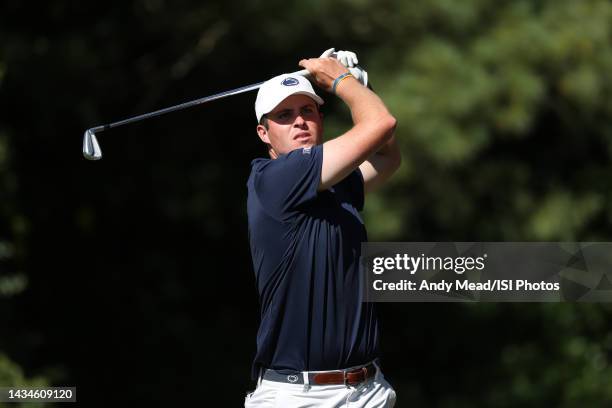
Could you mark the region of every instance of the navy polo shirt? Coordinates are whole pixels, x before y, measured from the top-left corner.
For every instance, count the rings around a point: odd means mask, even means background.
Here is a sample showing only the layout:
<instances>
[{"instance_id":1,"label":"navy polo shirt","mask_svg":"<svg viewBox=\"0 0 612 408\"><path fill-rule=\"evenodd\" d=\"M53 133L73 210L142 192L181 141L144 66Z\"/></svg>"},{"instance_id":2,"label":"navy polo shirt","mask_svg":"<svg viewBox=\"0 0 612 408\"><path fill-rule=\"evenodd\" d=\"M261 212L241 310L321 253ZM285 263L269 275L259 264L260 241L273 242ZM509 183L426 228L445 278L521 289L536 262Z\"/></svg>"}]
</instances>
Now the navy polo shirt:
<instances>
[{"instance_id":1,"label":"navy polo shirt","mask_svg":"<svg viewBox=\"0 0 612 408\"><path fill-rule=\"evenodd\" d=\"M362 303L362 278L359 267L360 246L367 238L365 227L359 213L363 209L364 197L363 177L358 169L327 191L316 192L320 182L323 154L322 144L311 148L300 148L274 159L257 159L252 162L252 170L247 183L248 191L247 205L249 228L249 238L261 309L261 321L257 336L257 350L253 366L253 378L257 376L260 367L282 370L311 371L340 369L362 364L378 357L378 325L374 303Z\"/></svg>"}]
</instances>

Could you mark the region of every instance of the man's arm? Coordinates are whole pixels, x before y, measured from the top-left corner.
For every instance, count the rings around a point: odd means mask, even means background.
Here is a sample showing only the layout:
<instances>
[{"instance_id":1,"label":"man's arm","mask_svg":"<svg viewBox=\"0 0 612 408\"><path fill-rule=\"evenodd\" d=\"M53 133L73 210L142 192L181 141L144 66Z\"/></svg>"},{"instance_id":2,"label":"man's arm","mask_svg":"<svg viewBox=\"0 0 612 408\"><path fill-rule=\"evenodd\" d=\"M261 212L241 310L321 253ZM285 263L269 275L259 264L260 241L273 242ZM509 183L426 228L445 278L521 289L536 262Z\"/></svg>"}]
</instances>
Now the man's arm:
<instances>
[{"instance_id":1,"label":"man's arm","mask_svg":"<svg viewBox=\"0 0 612 408\"><path fill-rule=\"evenodd\" d=\"M382 150L381 158L385 156L386 149L392 149L386 145L391 142L396 124L396 119L391 115L382 101L376 94L359 83L356 79L350 77L345 79L337 86L336 93L348 106L352 115L354 126L347 132L323 144L323 161L321 175L321 181L318 190L323 191L336 184L347 176L369 158L373 157L374 164L371 165L371 169L365 169L369 180L377 180L379 173L387 173L385 164L380 163L379 159L372 156ZM300 65L308 70L313 76L318 86L330 92L334 80L341 75L349 71L335 59L329 58L317 58L300 61Z\"/></svg>"},{"instance_id":2,"label":"man's arm","mask_svg":"<svg viewBox=\"0 0 612 408\"><path fill-rule=\"evenodd\" d=\"M401 163L401 154L395 136L392 134L390 139L382 147L382 148L372 155L359 166L364 179L365 194L371 192L380 187L399 167Z\"/></svg>"}]
</instances>

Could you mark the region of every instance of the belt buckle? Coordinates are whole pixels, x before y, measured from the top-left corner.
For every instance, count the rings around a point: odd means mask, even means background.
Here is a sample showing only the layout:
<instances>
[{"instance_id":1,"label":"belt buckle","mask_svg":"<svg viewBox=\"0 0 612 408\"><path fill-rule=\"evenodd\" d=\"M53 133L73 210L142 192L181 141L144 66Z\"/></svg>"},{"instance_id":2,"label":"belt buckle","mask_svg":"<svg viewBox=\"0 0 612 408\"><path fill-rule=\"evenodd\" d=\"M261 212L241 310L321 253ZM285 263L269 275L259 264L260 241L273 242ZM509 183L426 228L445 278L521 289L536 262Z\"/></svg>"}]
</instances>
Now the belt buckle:
<instances>
[{"instance_id":1,"label":"belt buckle","mask_svg":"<svg viewBox=\"0 0 612 408\"><path fill-rule=\"evenodd\" d=\"M361 383L365 382L368 378L368 370L367 366L362 366L362 367L351 371L347 370L342 370L343 376L343 384L347 387L351 386L351 384L349 384L348 374L351 373L358 374L360 371L363 377L362 380L355 383L355 387Z\"/></svg>"},{"instance_id":2,"label":"belt buckle","mask_svg":"<svg viewBox=\"0 0 612 408\"><path fill-rule=\"evenodd\" d=\"M356 369L351 371L347 370L343 370L343 381L344 385L348 388L350 386L356 386L363 382L367 379L367 368L365 367L361 367L361 369ZM363 377L362 381L357 381L354 385L349 383L348 374L350 373L359 374L357 373L361 372L363 376Z\"/></svg>"}]
</instances>

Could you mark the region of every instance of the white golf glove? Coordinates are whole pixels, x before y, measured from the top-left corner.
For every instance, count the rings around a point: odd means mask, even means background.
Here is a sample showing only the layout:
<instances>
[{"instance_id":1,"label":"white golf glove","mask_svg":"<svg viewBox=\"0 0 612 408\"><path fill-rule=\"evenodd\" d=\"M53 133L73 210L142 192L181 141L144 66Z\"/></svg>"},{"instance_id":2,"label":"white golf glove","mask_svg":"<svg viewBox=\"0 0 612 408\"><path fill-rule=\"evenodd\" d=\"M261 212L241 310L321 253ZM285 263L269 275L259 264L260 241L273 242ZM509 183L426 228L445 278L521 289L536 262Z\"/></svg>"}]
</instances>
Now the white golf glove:
<instances>
[{"instance_id":1,"label":"white golf glove","mask_svg":"<svg viewBox=\"0 0 612 408\"><path fill-rule=\"evenodd\" d=\"M357 66L358 62L357 56L354 52L348 51L337 51L336 54L336 59L342 63L345 67L350 68Z\"/></svg>"},{"instance_id":2,"label":"white golf glove","mask_svg":"<svg viewBox=\"0 0 612 408\"><path fill-rule=\"evenodd\" d=\"M330 57L335 58L346 67L347 67L352 75L361 83L365 86L369 85L368 84L368 74L364 69L357 65L358 61L357 55L353 52L349 51L335 51L335 48L330 48L321 54L320 58Z\"/></svg>"}]
</instances>

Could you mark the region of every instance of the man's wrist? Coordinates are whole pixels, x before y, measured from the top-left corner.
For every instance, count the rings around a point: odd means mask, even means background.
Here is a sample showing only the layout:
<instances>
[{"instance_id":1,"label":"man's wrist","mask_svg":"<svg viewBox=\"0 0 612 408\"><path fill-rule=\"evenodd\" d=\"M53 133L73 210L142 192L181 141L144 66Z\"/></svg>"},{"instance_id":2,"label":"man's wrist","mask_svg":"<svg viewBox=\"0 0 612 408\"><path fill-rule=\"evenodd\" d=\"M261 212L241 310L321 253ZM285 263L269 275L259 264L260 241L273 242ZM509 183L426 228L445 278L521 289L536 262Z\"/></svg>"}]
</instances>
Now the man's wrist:
<instances>
[{"instance_id":1,"label":"man's wrist","mask_svg":"<svg viewBox=\"0 0 612 408\"><path fill-rule=\"evenodd\" d=\"M347 93L346 90L349 89L356 84L361 86L361 84L354 76L350 75L338 83L335 90L335 95L346 101L345 98L349 96L350 92Z\"/></svg>"},{"instance_id":2,"label":"man's wrist","mask_svg":"<svg viewBox=\"0 0 612 408\"><path fill-rule=\"evenodd\" d=\"M337 77L334 81L332 85L332 93L336 94L336 91L339 84L344 80L350 77L354 77L353 76L350 72L347 72Z\"/></svg>"}]
</instances>

